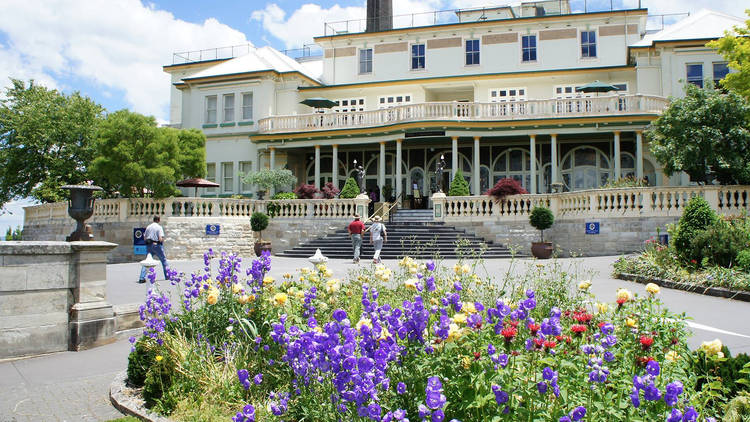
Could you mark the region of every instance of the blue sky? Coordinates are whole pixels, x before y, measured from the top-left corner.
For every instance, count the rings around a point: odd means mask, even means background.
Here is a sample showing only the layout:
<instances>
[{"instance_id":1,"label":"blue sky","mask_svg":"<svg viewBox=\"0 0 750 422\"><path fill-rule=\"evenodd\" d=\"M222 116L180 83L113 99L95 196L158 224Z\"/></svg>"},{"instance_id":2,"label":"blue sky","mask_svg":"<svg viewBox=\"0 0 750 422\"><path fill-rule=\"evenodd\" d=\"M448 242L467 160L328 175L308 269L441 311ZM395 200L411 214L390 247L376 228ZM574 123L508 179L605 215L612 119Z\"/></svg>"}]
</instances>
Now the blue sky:
<instances>
[{"instance_id":1,"label":"blue sky","mask_svg":"<svg viewBox=\"0 0 750 422\"><path fill-rule=\"evenodd\" d=\"M163 65L170 64L173 52L243 44L270 45L278 49L300 47L322 33L324 22L364 18L366 0L252 0L224 0L209 2L202 0L46 0L42 1L2 0L2 16L0 20L0 86L8 86L9 78L30 79L65 92L80 91L111 111L125 108L155 116L160 122L167 123L169 102L169 77L162 70ZM697 12L703 7L738 16L744 16L743 0L641 0L651 13ZM394 15L509 3L504 0L393 0ZM4 233L7 226L22 224L16 204L11 204L13 215L0 215L0 231ZM638 0L613 0L616 8L632 8L638 6ZM589 9L609 7L610 0L587 0ZM582 4L584 0L570 0L575 4Z\"/></svg>"}]
</instances>

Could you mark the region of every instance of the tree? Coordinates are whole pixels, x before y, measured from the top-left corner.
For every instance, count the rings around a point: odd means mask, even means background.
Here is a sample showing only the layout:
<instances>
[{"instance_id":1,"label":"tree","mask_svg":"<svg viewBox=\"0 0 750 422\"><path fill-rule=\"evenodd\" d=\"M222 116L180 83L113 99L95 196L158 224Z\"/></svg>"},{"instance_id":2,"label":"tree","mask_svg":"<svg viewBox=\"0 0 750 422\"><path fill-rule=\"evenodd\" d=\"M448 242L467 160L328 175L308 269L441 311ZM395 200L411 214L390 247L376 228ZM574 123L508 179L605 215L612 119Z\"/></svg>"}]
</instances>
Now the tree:
<instances>
[{"instance_id":1,"label":"tree","mask_svg":"<svg viewBox=\"0 0 750 422\"><path fill-rule=\"evenodd\" d=\"M259 190L266 191L275 188L287 187L296 183L297 179L291 171L287 169L276 169L272 170L262 170L252 173L247 174L242 176L244 183L245 183L257 186Z\"/></svg>"},{"instance_id":2,"label":"tree","mask_svg":"<svg viewBox=\"0 0 750 422\"><path fill-rule=\"evenodd\" d=\"M748 126L750 111L750 102L732 91L725 93L710 88L704 89L688 83L685 98L672 100L669 106L659 118L655 120L646 132L653 155L662 165L666 174L671 175L676 172L685 171L695 182L705 182L709 173L713 172L719 181L725 184L750 183L750 133Z\"/></svg>"},{"instance_id":3,"label":"tree","mask_svg":"<svg viewBox=\"0 0 750 422\"><path fill-rule=\"evenodd\" d=\"M22 231L21 227L15 227L17 228L13 229L10 227L8 227L5 237L6 242L7 241L18 241L22 240Z\"/></svg>"},{"instance_id":4,"label":"tree","mask_svg":"<svg viewBox=\"0 0 750 422\"><path fill-rule=\"evenodd\" d=\"M707 46L717 50L728 62L728 68L735 70L735 72L729 73L721 82L722 86L739 94L750 100L750 19L747 19L745 27L734 27L734 33L725 32L725 36L717 40L709 42ZM746 11L750 16L750 8Z\"/></svg>"},{"instance_id":5,"label":"tree","mask_svg":"<svg viewBox=\"0 0 750 422\"><path fill-rule=\"evenodd\" d=\"M174 182L185 177L199 177L205 175L205 138L200 132L193 130L179 130L171 128L158 128L154 117L146 116L125 110L121 110L111 114L100 124L95 143L95 157L91 165L90 173L95 182L104 188L105 192L111 196L117 194L126 197L142 197L149 194L157 198L167 197L178 193Z\"/></svg>"},{"instance_id":6,"label":"tree","mask_svg":"<svg viewBox=\"0 0 750 422\"><path fill-rule=\"evenodd\" d=\"M530 214L529 221L531 225L535 228L540 231L541 241L544 242L543 231L550 228L554 223L554 216L550 209L542 206L535 206L532 210Z\"/></svg>"},{"instance_id":7,"label":"tree","mask_svg":"<svg viewBox=\"0 0 750 422\"><path fill-rule=\"evenodd\" d=\"M354 178L348 177L346 181L344 186L340 194L340 198L348 199L353 198L360 194L359 186L357 184Z\"/></svg>"},{"instance_id":8,"label":"tree","mask_svg":"<svg viewBox=\"0 0 750 422\"><path fill-rule=\"evenodd\" d=\"M454 178L450 186L448 196L467 196L470 194L469 187L468 183L464 177L462 172L459 168L455 174Z\"/></svg>"},{"instance_id":9,"label":"tree","mask_svg":"<svg viewBox=\"0 0 750 422\"><path fill-rule=\"evenodd\" d=\"M62 185L83 183L88 179L87 168L93 155L93 142L97 126L105 110L89 98L81 96L78 92L68 95L47 88L29 81L27 86L22 80L11 79L11 86L5 90L5 99L0 100L0 205L16 198L30 196L42 202L54 202L66 198L66 193L59 189Z\"/></svg>"}]
</instances>

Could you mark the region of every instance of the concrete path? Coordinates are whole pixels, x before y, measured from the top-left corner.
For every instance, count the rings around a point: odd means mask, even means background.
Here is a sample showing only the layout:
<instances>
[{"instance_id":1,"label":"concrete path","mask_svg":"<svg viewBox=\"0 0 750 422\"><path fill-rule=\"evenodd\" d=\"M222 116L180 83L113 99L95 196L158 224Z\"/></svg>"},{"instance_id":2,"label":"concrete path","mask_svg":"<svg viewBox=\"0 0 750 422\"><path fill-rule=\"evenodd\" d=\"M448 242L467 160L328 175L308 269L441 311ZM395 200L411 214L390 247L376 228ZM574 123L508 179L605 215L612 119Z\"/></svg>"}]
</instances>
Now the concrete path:
<instances>
[{"instance_id":1,"label":"concrete path","mask_svg":"<svg viewBox=\"0 0 750 422\"><path fill-rule=\"evenodd\" d=\"M121 416L108 402L108 387L116 373L126 368L130 345L125 339L112 344L83 352L66 352L19 360L0 362L0 422L53 421L106 421ZM750 353L750 303L711 297L663 288L660 297L672 311L685 313L692 318L693 337L688 340L691 346L696 347L703 341L719 338L735 353L743 352ZM601 300L613 301L616 289L620 286L643 293L644 285L611 279L611 265L618 257L597 257L593 258L558 260L562 267L581 278L592 278L592 291ZM137 263L108 265L108 300L115 305L143 302L149 285L136 283L140 268ZM490 274L497 279L505 274L512 264L511 272L520 274L540 261L526 260L487 260L479 274ZM292 272L310 265L305 259L273 257L271 274L278 279L286 272ZM337 277L343 278L356 266L348 260L333 260L328 264ZM203 268L202 260L172 261L172 266L187 273ZM387 266L396 267L396 261L384 261ZM455 260L446 260L442 264L452 266ZM363 261L362 265L372 265Z\"/></svg>"}]
</instances>

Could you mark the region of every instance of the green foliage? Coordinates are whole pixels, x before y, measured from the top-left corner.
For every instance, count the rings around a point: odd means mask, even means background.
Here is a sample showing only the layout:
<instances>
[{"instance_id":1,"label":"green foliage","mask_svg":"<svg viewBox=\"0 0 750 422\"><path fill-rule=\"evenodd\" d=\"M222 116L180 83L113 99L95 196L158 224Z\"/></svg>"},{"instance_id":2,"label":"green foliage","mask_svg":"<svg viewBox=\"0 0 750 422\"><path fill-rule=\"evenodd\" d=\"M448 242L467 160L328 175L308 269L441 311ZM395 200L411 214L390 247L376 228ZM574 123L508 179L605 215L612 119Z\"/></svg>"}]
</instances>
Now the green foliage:
<instances>
[{"instance_id":1,"label":"green foliage","mask_svg":"<svg viewBox=\"0 0 750 422\"><path fill-rule=\"evenodd\" d=\"M750 99L750 20L746 20L745 27L738 26L734 28L734 34L727 32L725 36L717 40L709 42L707 46L718 51L728 62L729 68L735 71L728 74L721 82L722 86L734 91L743 96Z\"/></svg>"},{"instance_id":2,"label":"green foliage","mask_svg":"<svg viewBox=\"0 0 750 422\"><path fill-rule=\"evenodd\" d=\"M84 183L88 178L87 167L93 157L93 143L97 126L101 120L104 110L100 105L76 92L70 95L46 88L31 81L27 85L21 80L11 79L11 86L5 90L5 98L0 101L0 206L14 198L30 196L42 202L55 202L67 198L66 194L59 188L63 185Z\"/></svg>"},{"instance_id":3,"label":"green foliage","mask_svg":"<svg viewBox=\"0 0 750 422\"><path fill-rule=\"evenodd\" d=\"M270 218L274 218L282 209L284 207L288 209L291 205L282 205L271 202L267 203L267 213ZM297 199L297 195L292 192L280 192L275 194L271 197L271 201L278 200L292 200Z\"/></svg>"},{"instance_id":4,"label":"green foliage","mask_svg":"<svg viewBox=\"0 0 750 422\"><path fill-rule=\"evenodd\" d=\"M645 133L650 141L651 152L663 167L666 174L670 175L684 170L695 182L705 182L712 171L722 184L750 184L750 132L748 125L750 114L750 101L731 91L727 94L710 88L703 89L688 83L685 98L672 99L668 108L656 119Z\"/></svg>"},{"instance_id":5,"label":"green foliage","mask_svg":"<svg viewBox=\"0 0 750 422\"><path fill-rule=\"evenodd\" d=\"M139 387L143 386L147 375L148 369L154 364L157 353L155 342L145 337L138 340L135 345L135 349L128 357L128 363L127 370L128 382L134 386Z\"/></svg>"},{"instance_id":6,"label":"green foliage","mask_svg":"<svg viewBox=\"0 0 750 422\"><path fill-rule=\"evenodd\" d=\"M271 170L265 169L253 173L249 173L242 176L244 183L257 186L259 190L268 191L272 188L278 188L291 186L296 184L297 179L289 169L277 169Z\"/></svg>"},{"instance_id":7,"label":"green foliage","mask_svg":"<svg viewBox=\"0 0 750 422\"><path fill-rule=\"evenodd\" d=\"M166 356L156 355L161 356L162 360L157 360L148 370L145 379L142 393L147 407L152 407L162 398L172 385L175 366L169 355ZM162 401L160 409L168 414L172 407Z\"/></svg>"},{"instance_id":8,"label":"green foliage","mask_svg":"<svg viewBox=\"0 0 750 422\"><path fill-rule=\"evenodd\" d=\"M692 239L700 232L710 227L716 222L718 217L704 198L696 196L689 201L677 226L675 234L673 237L673 245L676 251L681 257L687 261L695 260L700 263L703 257L702 250L694 250L691 246Z\"/></svg>"},{"instance_id":9,"label":"green foliage","mask_svg":"<svg viewBox=\"0 0 750 422\"><path fill-rule=\"evenodd\" d=\"M452 182L449 189L448 196L468 196L470 193L469 189L469 185L463 175L461 169L458 169Z\"/></svg>"},{"instance_id":10,"label":"green foliage","mask_svg":"<svg viewBox=\"0 0 750 422\"><path fill-rule=\"evenodd\" d=\"M267 228L269 223L269 216L262 212L254 212L251 216L250 222L252 230L259 233L259 239L261 236L261 232Z\"/></svg>"},{"instance_id":11,"label":"green foliage","mask_svg":"<svg viewBox=\"0 0 750 422\"><path fill-rule=\"evenodd\" d=\"M750 393L746 391L743 391L727 403L726 410L722 420L724 422L747 422L750 418Z\"/></svg>"},{"instance_id":12,"label":"green foliage","mask_svg":"<svg viewBox=\"0 0 750 422\"><path fill-rule=\"evenodd\" d=\"M350 176L346 181L344 186L340 194L340 198L349 199L354 198L361 193L355 179Z\"/></svg>"},{"instance_id":13,"label":"green foliage","mask_svg":"<svg viewBox=\"0 0 750 422\"><path fill-rule=\"evenodd\" d=\"M10 227L8 227L5 237L6 242L7 241L18 241L22 240L22 230L20 226L13 229Z\"/></svg>"},{"instance_id":14,"label":"green foliage","mask_svg":"<svg viewBox=\"0 0 750 422\"><path fill-rule=\"evenodd\" d=\"M645 179L638 179L629 175L628 177L621 178L614 180L608 180L606 184L601 187L605 189L614 188L640 187L645 187L649 185Z\"/></svg>"},{"instance_id":15,"label":"green foliage","mask_svg":"<svg viewBox=\"0 0 750 422\"><path fill-rule=\"evenodd\" d=\"M144 116L124 109L111 114L100 124L95 145L95 157L91 165L90 173L96 183L103 187L107 195L120 195L126 197L143 197L149 194L157 199L178 194L175 182L185 177L205 175L205 137L198 131L192 130L188 131L169 128L158 128L154 117Z\"/></svg>"},{"instance_id":16,"label":"green foliage","mask_svg":"<svg viewBox=\"0 0 750 422\"><path fill-rule=\"evenodd\" d=\"M551 227L554 223L554 216L550 209L542 206L535 206L532 210L529 217L529 223L535 228L541 232L541 238L544 242L543 235L543 231Z\"/></svg>"},{"instance_id":17,"label":"green foliage","mask_svg":"<svg viewBox=\"0 0 750 422\"><path fill-rule=\"evenodd\" d=\"M750 272L750 249L744 249L739 252L736 259L736 263L739 268L746 272Z\"/></svg>"},{"instance_id":18,"label":"green foliage","mask_svg":"<svg viewBox=\"0 0 750 422\"><path fill-rule=\"evenodd\" d=\"M696 232L690 243L690 256L701 256L700 264L704 266L711 264L729 268L736 265L737 255L743 250L748 249L750 240L745 232L739 230L730 222L722 220L718 220L705 230Z\"/></svg>"},{"instance_id":19,"label":"green foliage","mask_svg":"<svg viewBox=\"0 0 750 422\"><path fill-rule=\"evenodd\" d=\"M291 200L298 199L296 194L293 192L281 192L274 194L271 198L271 200Z\"/></svg>"},{"instance_id":20,"label":"green foliage","mask_svg":"<svg viewBox=\"0 0 750 422\"><path fill-rule=\"evenodd\" d=\"M733 397L742 391L750 391L750 356L743 353L733 357L727 347L723 345L722 350L723 357L709 356L702 350L697 350L692 353L689 360L689 370L696 379L696 390L700 391L704 386L718 380L721 385L719 389L725 397Z\"/></svg>"}]
</instances>

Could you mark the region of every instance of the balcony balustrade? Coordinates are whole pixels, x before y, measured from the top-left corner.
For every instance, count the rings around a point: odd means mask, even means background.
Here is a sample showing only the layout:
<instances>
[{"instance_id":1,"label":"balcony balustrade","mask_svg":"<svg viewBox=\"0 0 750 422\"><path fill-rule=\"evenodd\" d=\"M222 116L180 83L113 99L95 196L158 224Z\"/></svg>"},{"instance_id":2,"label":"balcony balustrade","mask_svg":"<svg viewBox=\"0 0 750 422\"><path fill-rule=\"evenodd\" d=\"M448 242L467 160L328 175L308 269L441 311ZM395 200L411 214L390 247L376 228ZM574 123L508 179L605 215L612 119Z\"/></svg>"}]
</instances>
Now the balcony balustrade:
<instances>
[{"instance_id":1,"label":"balcony balustrade","mask_svg":"<svg viewBox=\"0 0 750 422\"><path fill-rule=\"evenodd\" d=\"M369 111L349 112L333 112L269 117L258 120L259 132L263 134L304 132L375 127L399 123L426 121L454 121L458 122L471 121L516 121L559 118L634 115L649 114L658 115L668 106L668 100L664 97L637 94L626 95L578 98L534 100L490 103L470 102L429 102L396 106L389 108Z\"/></svg>"}]
</instances>

